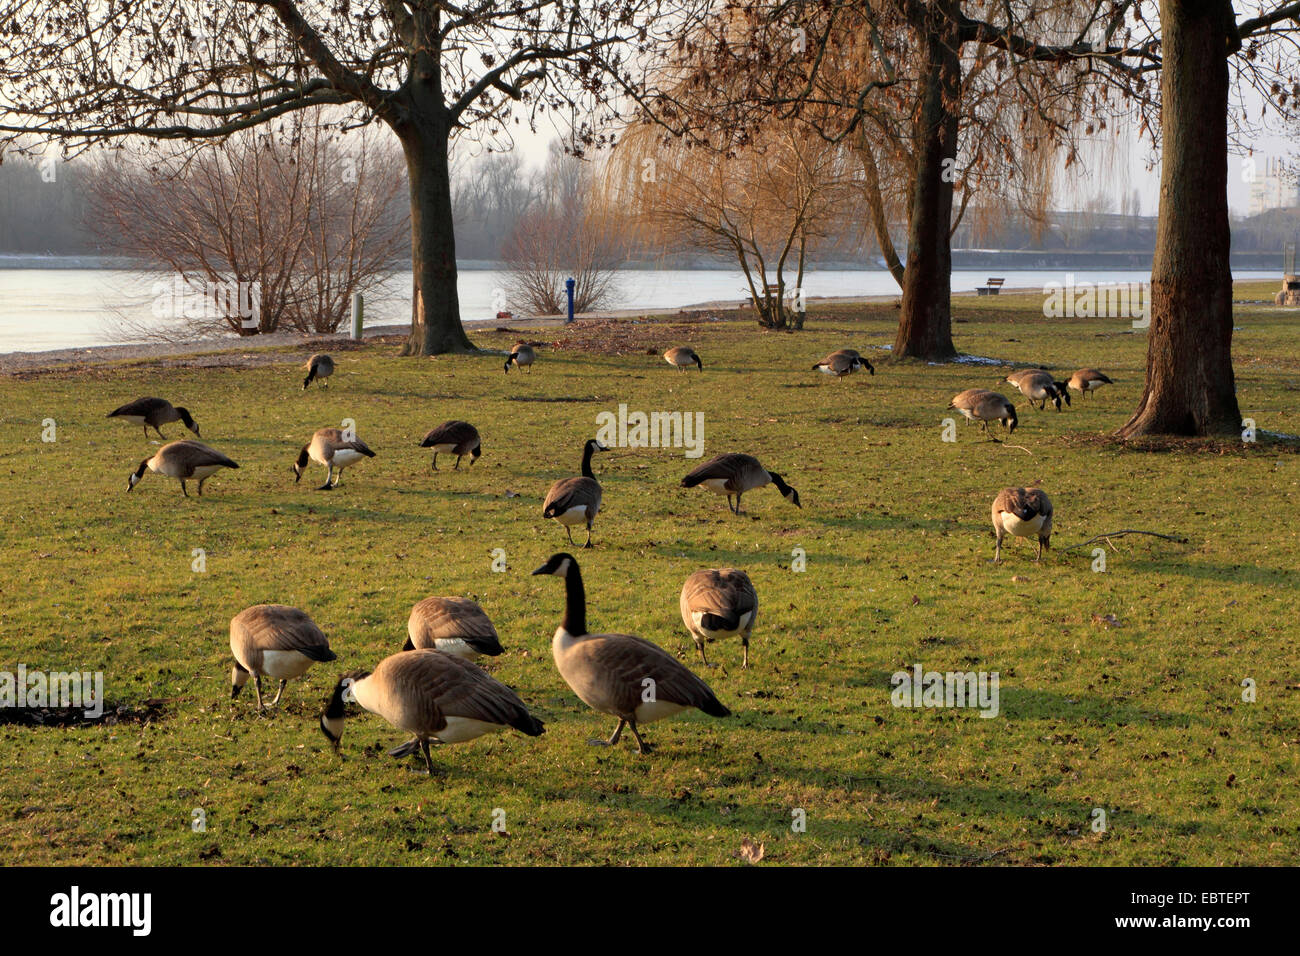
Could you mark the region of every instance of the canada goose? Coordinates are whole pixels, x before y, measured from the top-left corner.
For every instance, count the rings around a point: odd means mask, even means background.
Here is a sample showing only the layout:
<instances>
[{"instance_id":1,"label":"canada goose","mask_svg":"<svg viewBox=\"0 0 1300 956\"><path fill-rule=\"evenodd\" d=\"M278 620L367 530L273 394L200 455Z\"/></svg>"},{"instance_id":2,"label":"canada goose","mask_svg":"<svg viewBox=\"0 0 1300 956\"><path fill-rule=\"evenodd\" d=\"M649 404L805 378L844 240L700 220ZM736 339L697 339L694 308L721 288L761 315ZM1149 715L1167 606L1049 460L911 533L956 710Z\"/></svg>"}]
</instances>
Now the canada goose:
<instances>
[{"instance_id":1,"label":"canada goose","mask_svg":"<svg viewBox=\"0 0 1300 956\"><path fill-rule=\"evenodd\" d=\"M336 654L330 649L327 637L304 611L291 606L262 604L248 607L232 618L230 625L230 647L235 660L231 676L232 685L231 698L237 697L251 673L254 679L258 712L263 710L261 679L263 675L279 680L279 688L270 706L278 703L288 680L301 676L316 662L328 662L336 659Z\"/></svg>"},{"instance_id":2,"label":"canada goose","mask_svg":"<svg viewBox=\"0 0 1300 956\"><path fill-rule=\"evenodd\" d=\"M311 356L303 368L308 368L308 373L303 382L303 390L306 390L313 380L320 379L322 387L328 387L327 378L332 375L335 369L334 359L327 354L319 353Z\"/></svg>"},{"instance_id":3,"label":"canada goose","mask_svg":"<svg viewBox=\"0 0 1300 956\"><path fill-rule=\"evenodd\" d=\"M1068 387L1081 392L1085 398L1091 391L1095 391L1105 384L1113 384L1112 380L1104 374L1094 368L1084 368L1075 372L1068 381Z\"/></svg>"},{"instance_id":4,"label":"canada goose","mask_svg":"<svg viewBox=\"0 0 1300 956\"><path fill-rule=\"evenodd\" d=\"M870 375L874 375L874 367L858 351L851 349L841 349L829 354L811 368L824 374L836 376L837 380L841 380L846 376L862 368L868 369Z\"/></svg>"},{"instance_id":5,"label":"canada goose","mask_svg":"<svg viewBox=\"0 0 1300 956\"><path fill-rule=\"evenodd\" d=\"M1035 368L1026 368L1015 370L1007 374L1002 381L1018 386L1021 378L1027 375L1035 373L1046 373L1044 369L1033 367Z\"/></svg>"},{"instance_id":6,"label":"canada goose","mask_svg":"<svg viewBox=\"0 0 1300 956\"><path fill-rule=\"evenodd\" d=\"M526 367L530 368L536 359L536 353L531 346L520 343L515 346L506 361L504 367L507 375L512 363L521 369Z\"/></svg>"},{"instance_id":7,"label":"canada goose","mask_svg":"<svg viewBox=\"0 0 1300 956\"><path fill-rule=\"evenodd\" d=\"M408 639L402 650L433 649L471 661L480 655L496 656L503 652L496 629L482 608L472 600L456 597L430 597L420 601L413 606L408 622Z\"/></svg>"},{"instance_id":8,"label":"canada goose","mask_svg":"<svg viewBox=\"0 0 1300 956\"><path fill-rule=\"evenodd\" d=\"M326 483L315 490L330 490L338 485L344 468L365 458L372 458L376 455L364 442L354 436L349 440L342 429L327 427L316 430L309 444L303 446L292 468L295 474L295 485L299 482L309 458L327 467ZM336 468L339 473L338 477L333 476Z\"/></svg>"},{"instance_id":9,"label":"canada goose","mask_svg":"<svg viewBox=\"0 0 1300 956\"><path fill-rule=\"evenodd\" d=\"M343 676L337 683L320 720L320 728L338 753L344 726L345 700L352 699L367 711L379 715L396 728L414 735L412 740L388 752L400 759L419 750L423 754L429 775L434 772L428 743L457 744L510 726L532 737L544 733L544 723L532 715L514 691L497 681L476 665L433 649L418 649L396 653L383 659L372 672L358 671Z\"/></svg>"},{"instance_id":10,"label":"canada goose","mask_svg":"<svg viewBox=\"0 0 1300 956\"><path fill-rule=\"evenodd\" d=\"M1018 423L1014 407L1007 398L999 393L986 389L967 389L954 397L947 408L959 410L968 420L980 422L984 432L988 434L988 421L1000 421L1008 430L1008 434L1014 431Z\"/></svg>"},{"instance_id":11,"label":"canada goose","mask_svg":"<svg viewBox=\"0 0 1300 956\"><path fill-rule=\"evenodd\" d=\"M582 476L559 480L552 485L544 501L543 517L555 520L565 527L570 543L574 544L570 527L586 523L587 539L584 548L590 547L592 524L601 507L602 489L591 470L591 460L594 452L610 450L595 439L588 439L584 446L582 465Z\"/></svg>"},{"instance_id":12,"label":"canada goose","mask_svg":"<svg viewBox=\"0 0 1300 956\"><path fill-rule=\"evenodd\" d=\"M1070 397L1064 383L1056 382L1050 373L1040 370L1029 370L1022 374L1018 375L1014 384L1021 394L1030 399L1030 405L1037 401L1039 410L1045 409L1046 402L1051 401L1058 413L1061 409L1062 398L1066 404L1070 404Z\"/></svg>"},{"instance_id":13,"label":"canada goose","mask_svg":"<svg viewBox=\"0 0 1300 956\"><path fill-rule=\"evenodd\" d=\"M1041 489L1005 488L997 495L992 506L992 520L996 536L994 563L1000 562L1000 550L1005 534L1026 538L1037 535L1039 546L1036 560L1040 561L1044 548L1050 549L1050 537L1052 529L1053 507L1049 498Z\"/></svg>"},{"instance_id":14,"label":"canada goose","mask_svg":"<svg viewBox=\"0 0 1300 956\"><path fill-rule=\"evenodd\" d=\"M701 485L713 492L727 495L729 509L735 514L740 515L740 500L743 493L763 487L770 483L775 484L782 496L801 509L801 502L797 491L785 483L781 476L764 468L756 458L745 454L729 453L717 456L694 469L682 479L681 486L689 488ZM735 499L734 508L731 502L734 495Z\"/></svg>"},{"instance_id":15,"label":"canada goose","mask_svg":"<svg viewBox=\"0 0 1300 956\"><path fill-rule=\"evenodd\" d=\"M174 407L164 399L153 397L141 397L118 408L107 414L109 418L118 417L134 424L142 425L146 439L150 426L165 441L165 437L160 430L159 425L180 421L198 437L200 430L187 408L181 407Z\"/></svg>"},{"instance_id":16,"label":"canada goose","mask_svg":"<svg viewBox=\"0 0 1300 956\"><path fill-rule=\"evenodd\" d=\"M465 421L454 420L445 422L428 432L421 443L421 447L433 448L432 468L437 471L436 460L439 453L455 454L457 458L454 469L458 469L461 458L468 453L471 457L471 466L481 455L481 442L479 434L474 426Z\"/></svg>"},{"instance_id":17,"label":"canada goose","mask_svg":"<svg viewBox=\"0 0 1300 956\"><path fill-rule=\"evenodd\" d=\"M201 497L204 481L221 468L239 469L238 464L223 454L199 442L188 440L176 440L162 446L152 457L142 461L138 467L128 478L128 493L141 480L147 468L158 474L179 479L184 495L188 498L187 480L198 479L198 493Z\"/></svg>"},{"instance_id":18,"label":"canada goose","mask_svg":"<svg viewBox=\"0 0 1300 956\"><path fill-rule=\"evenodd\" d=\"M701 360L691 347L680 346L668 349L664 354L664 358L668 364L672 365L682 371L686 370L691 364L695 364L702 373L703 368Z\"/></svg>"},{"instance_id":19,"label":"canada goose","mask_svg":"<svg viewBox=\"0 0 1300 956\"><path fill-rule=\"evenodd\" d=\"M743 667L748 667L748 647L757 609L757 594L747 574L739 569L698 570L687 578L680 595L680 607L682 618L700 653L703 664L708 667L704 642L740 634L743 650Z\"/></svg>"},{"instance_id":20,"label":"canada goose","mask_svg":"<svg viewBox=\"0 0 1300 956\"><path fill-rule=\"evenodd\" d=\"M692 707L716 717L729 716L729 710L721 704L707 684L664 649L639 637L621 634L591 634L587 632L585 593L578 563L573 556L559 552L532 573L556 575L565 579L566 601L564 617L552 640L552 651L557 670L576 695L593 709L618 718L617 726L608 741L591 740L592 745L616 745L625 726L629 726L643 755L651 750L638 732L638 724L649 723Z\"/></svg>"}]
</instances>

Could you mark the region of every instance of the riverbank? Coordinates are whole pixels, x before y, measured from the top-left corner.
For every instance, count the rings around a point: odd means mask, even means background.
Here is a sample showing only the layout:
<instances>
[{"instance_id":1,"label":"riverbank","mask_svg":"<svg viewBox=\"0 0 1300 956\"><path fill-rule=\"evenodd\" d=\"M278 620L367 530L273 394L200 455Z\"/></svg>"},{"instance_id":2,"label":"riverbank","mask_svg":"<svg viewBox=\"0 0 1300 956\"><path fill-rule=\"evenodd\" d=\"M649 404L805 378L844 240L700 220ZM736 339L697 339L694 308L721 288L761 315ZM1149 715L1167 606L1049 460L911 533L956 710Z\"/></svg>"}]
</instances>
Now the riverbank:
<instances>
[{"instance_id":1,"label":"riverbank","mask_svg":"<svg viewBox=\"0 0 1300 956\"><path fill-rule=\"evenodd\" d=\"M271 364L284 361L283 351L302 350L304 360L310 352L328 349L339 351L359 347L348 334L314 335L279 332L268 335L240 338L224 337L189 341L100 345L44 351L16 351L0 354L0 375L129 362L153 361L163 365L192 364L192 356L207 356L205 364L215 366ZM679 308L649 309L614 309L576 314L575 320L665 321L677 317L743 317L749 310L748 300L711 300ZM505 329L523 331L563 328L566 317L558 315L464 322L470 333ZM807 299L810 314L829 309L897 303L899 295L868 295L864 296L820 296ZM1234 282L1234 300L1240 304L1269 305L1275 285L1255 278ZM409 330L409 325L388 323L364 329L364 340L371 343L391 339L395 345ZM1042 295L1041 289L1025 287L1003 289L1000 298L983 298L990 307L1013 296ZM953 299L977 298L974 291L953 292Z\"/></svg>"}]
</instances>

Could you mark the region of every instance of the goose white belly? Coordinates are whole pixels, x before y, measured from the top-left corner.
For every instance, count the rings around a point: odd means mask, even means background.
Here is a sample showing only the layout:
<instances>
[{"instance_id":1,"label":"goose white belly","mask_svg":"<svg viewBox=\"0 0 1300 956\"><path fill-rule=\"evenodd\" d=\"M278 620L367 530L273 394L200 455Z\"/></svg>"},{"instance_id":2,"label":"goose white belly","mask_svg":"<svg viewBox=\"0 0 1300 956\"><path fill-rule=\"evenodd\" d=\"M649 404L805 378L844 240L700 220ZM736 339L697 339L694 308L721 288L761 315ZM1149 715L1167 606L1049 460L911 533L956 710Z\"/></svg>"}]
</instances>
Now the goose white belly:
<instances>
[{"instance_id":1,"label":"goose white belly","mask_svg":"<svg viewBox=\"0 0 1300 956\"><path fill-rule=\"evenodd\" d=\"M829 375L834 375L838 374L832 367L826 364L820 364L817 369L824 374Z\"/></svg>"},{"instance_id":2,"label":"goose white belly","mask_svg":"<svg viewBox=\"0 0 1300 956\"><path fill-rule=\"evenodd\" d=\"M702 619L704 612L692 612L692 620L694 629L699 633L712 640L733 636L743 633L749 628L755 613L751 611L740 616L737 628L733 630L711 630L702 626Z\"/></svg>"},{"instance_id":3,"label":"goose white belly","mask_svg":"<svg viewBox=\"0 0 1300 956\"><path fill-rule=\"evenodd\" d=\"M454 452L456 445L448 442L431 446L433 451L437 453L445 453L449 454Z\"/></svg>"},{"instance_id":4,"label":"goose white belly","mask_svg":"<svg viewBox=\"0 0 1300 956\"><path fill-rule=\"evenodd\" d=\"M959 410L967 420L976 421L974 420L979 420L972 409L964 408L960 408Z\"/></svg>"},{"instance_id":5,"label":"goose white belly","mask_svg":"<svg viewBox=\"0 0 1300 956\"><path fill-rule=\"evenodd\" d=\"M587 504L574 506L564 512L555 516L555 520L566 526L572 526L586 523L587 518Z\"/></svg>"},{"instance_id":6,"label":"goose white belly","mask_svg":"<svg viewBox=\"0 0 1300 956\"><path fill-rule=\"evenodd\" d=\"M1040 514L1027 521L1022 520L1015 514L1008 512L1002 512L1002 523L1005 531L1015 536L1022 537L1031 537L1036 536L1044 524L1045 516Z\"/></svg>"},{"instance_id":7,"label":"goose white belly","mask_svg":"<svg viewBox=\"0 0 1300 956\"><path fill-rule=\"evenodd\" d=\"M359 452L352 449L340 449L335 452L333 458L333 465L338 468L344 468L366 457Z\"/></svg>"},{"instance_id":8,"label":"goose white belly","mask_svg":"<svg viewBox=\"0 0 1300 956\"><path fill-rule=\"evenodd\" d=\"M667 701L642 702L635 711L635 719L638 724L643 724L674 715L686 709L685 705Z\"/></svg>"},{"instance_id":9,"label":"goose white belly","mask_svg":"<svg viewBox=\"0 0 1300 956\"><path fill-rule=\"evenodd\" d=\"M700 483L702 487L719 494L728 495L736 494L730 490L726 487L727 479L723 478L711 478L704 480Z\"/></svg>"},{"instance_id":10,"label":"goose white belly","mask_svg":"<svg viewBox=\"0 0 1300 956\"><path fill-rule=\"evenodd\" d=\"M487 733L496 732L504 729L501 725L466 717L446 715L447 726L436 733L436 738L445 744L454 744L474 739Z\"/></svg>"},{"instance_id":11,"label":"goose white belly","mask_svg":"<svg viewBox=\"0 0 1300 956\"><path fill-rule=\"evenodd\" d=\"M476 650L462 638L435 638L434 647L439 651L462 659L471 661L478 657L480 652Z\"/></svg>"},{"instance_id":12,"label":"goose white belly","mask_svg":"<svg viewBox=\"0 0 1300 956\"><path fill-rule=\"evenodd\" d=\"M145 417L141 415L118 415L114 416L130 423L144 426L146 423Z\"/></svg>"},{"instance_id":13,"label":"goose white belly","mask_svg":"<svg viewBox=\"0 0 1300 956\"><path fill-rule=\"evenodd\" d=\"M262 656L261 674L278 679L290 679L299 677L311 667L313 661L301 652L292 650L263 650Z\"/></svg>"}]
</instances>

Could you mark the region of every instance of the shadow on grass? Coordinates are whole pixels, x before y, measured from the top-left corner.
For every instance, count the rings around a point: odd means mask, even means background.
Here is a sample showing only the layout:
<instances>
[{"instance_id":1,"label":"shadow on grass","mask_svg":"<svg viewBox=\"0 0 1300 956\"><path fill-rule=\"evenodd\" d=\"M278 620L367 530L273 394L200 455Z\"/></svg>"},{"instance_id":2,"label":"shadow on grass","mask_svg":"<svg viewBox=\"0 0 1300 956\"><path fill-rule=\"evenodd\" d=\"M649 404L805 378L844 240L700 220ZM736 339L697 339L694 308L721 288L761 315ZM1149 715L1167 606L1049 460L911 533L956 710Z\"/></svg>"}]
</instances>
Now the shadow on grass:
<instances>
[{"instance_id":1,"label":"shadow on grass","mask_svg":"<svg viewBox=\"0 0 1300 956\"><path fill-rule=\"evenodd\" d=\"M1021 720L1028 719L1048 719L1066 721L1088 720L1095 724L1122 726L1136 724L1186 728L1206 722L1188 714L1164 712L1128 705L1081 693L1067 695L1052 691L1003 685L999 686L999 713L997 719ZM894 689L891 683L892 672L868 671L845 677L846 686L880 689L883 702ZM779 730L805 729L791 720L783 725L774 722L768 729ZM973 667L966 670L979 670Z\"/></svg>"}]
</instances>

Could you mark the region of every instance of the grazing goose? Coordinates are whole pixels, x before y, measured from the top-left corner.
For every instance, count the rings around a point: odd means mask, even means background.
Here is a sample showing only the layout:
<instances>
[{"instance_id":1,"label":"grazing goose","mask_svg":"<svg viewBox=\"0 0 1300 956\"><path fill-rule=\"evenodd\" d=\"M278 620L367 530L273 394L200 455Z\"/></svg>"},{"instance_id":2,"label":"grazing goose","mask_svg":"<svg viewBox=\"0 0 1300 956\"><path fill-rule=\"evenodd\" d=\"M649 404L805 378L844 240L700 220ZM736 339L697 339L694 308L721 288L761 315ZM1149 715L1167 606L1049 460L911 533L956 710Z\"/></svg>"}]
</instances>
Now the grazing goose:
<instances>
[{"instance_id":1,"label":"grazing goose","mask_svg":"<svg viewBox=\"0 0 1300 956\"><path fill-rule=\"evenodd\" d=\"M694 469L682 479L681 486L689 488L701 485L711 491L727 496L729 509L735 514L740 515L740 500L743 493L763 487L770 483L775 484L782 496L801 509L801 502L797 491L785 483L781 476L764 468L755 457L744 454L730 453L717 456ZM735 499L734 508L731 501L734 495Z\"/></svg>"},{"instance_id":2,"label":"grazing goose","mask_svg":"<svg viewBox=\"0 0 1300 956\"><path fill-rule=\"evenodd\" d=\"M303 382L303 391L315 380L319 379L323 388L328 386L327 378L332 375L335 369L334 359L327 354L320 353L312 355L303 368L308 368L308 373Z\"/></svg>"},{"instance_id":3,"label":"grazing goose","mask_svg":"<svg viewBox=\"0 0 1300 956\"><path fill-rule=\"evenodd\" d=\"M344 727L345 701L350 698L366 710L378 715L398 729L413 735L412 740L388 752L399 759L419 750L423 754L429 775L434 773L429 746L431 740L444 745L469 741L482 735L512 727L531 737L544 733L544 723L533 716L515 692L472 663L430 648L395 653L381 661L372 672L360 671L343 676L335 686L319 725L338 753Z\"/></svg>"},{"instance_id":4,"label":"grazing goose","mask_svg":"<svg viewBox=\"0 0 1300 956\"><path fill-rule=\"evenodd\" d=\"M743 649L743 667L748 667L748 647L757 609L757 597L755 589L746 573L736 569L698 570L688 577L681 591L680 606L682 618L700 653L703 664L709 667L705 653L705 641L740 635Z\"/></svg>"},{"instance_id":5,"label":"grazing goose","mask_svg":"<svg viewBox=\"0 0 1300 956\"><path fill-rule=\"evenodd\" d=\"M324 484L315 490L332 490L339 482L344 468L365 458L375 458L375 454L359 437L348 440L343 430L331 427L317 429L308 445L303 446L292 468L295 474L295 485L299 482L302 474L308 463L309 458L327 467L327 476ZM339 474L336 478L333 473L337 468Z\"/></svg>"},{"instance_id":6,"label":"grazing goose","mask_svg":"<svg viewBox=\"0 0 1300 956\"><path fill-rule=\"evenodd\" d=\"M1040 373L1048 374L1043 369L1035 367L1033 368L1026 368L1013 371L1007 374L1002 381L1009 383L1018 387L1020 379L1029 374Z\"/></svg>"},{"instance_id":7,"label":"grazing goose","mask_svg":"<svg viewBox=\"0 0 1300 956\"><path fill-rule=\"evenodd\" d=\"M165 437L160 430L160 425L181 421L195 436L200 436L200 431L187 408L181 407L174 407L164 399L153 397L141 397L118 408L108 414L109 419L116 417L143 426L145 438L150 427L165 441Z\"/></svg>"},{"instance_id":8,"label":"grazing goose","mask_svg":"<svg viewBox=\"0 0 1300 956\"><path fill-rule=\"evenodd\" d=\"M1068 387L1081 392L1085 398L1092 391L1098 390L1102 385L1113 384L1112 380L1104 374L1094 368L1084 368L1075 372L1068 381Z\"/></svg>"},{"instance_id":9,"label":"grazing goose","mask_svg":"<svg viewBox=\"0 0 1300 956\"><path fill-rule=\"evenodd\" d=\"M988 421L1000 421L1008 430L1008 434L1014 431L1018 423L1014 407L1004 395L987 389L967 389L954 397L947 408L959 410L968 420L980 422L984 432L988 435Z\"/></svg>"},{"instance_id":10,"label":"grazing goose","mask_svg":"<svg viewBox=\"0 0 1300 956\"><path fill-rule=\"evenodd\" d=\"M556 575L565 579L566 601L564 617L552 640L552 651L557 670L576 695L593 709L619 719L609 740L591 740L592 745L616 745L625 726L629 726L642 754L650 752L637 727L694 707L712 716L725 717L730 713L705 682L662 648L637 636L619 634L591 634L587 632L585 593L578 563L570 554L557 553L532 573Z\"/></svg>"},{"instance_id":11,"label":"grazing goose","mask_svg":"<svg viewBox=\"0 0 1300 956\"><path fill-rule=\"evenodd\" d=\"M584 446L582 465L582 476L564 479L555 482L550 489L544 502L542 517L555 520L565 527L570 543L574 544L570 527L586 523L587 539L584 548L590 547L592 524L600 509L602 498L602 489L591 470L591 460L594 452L610 450L595 439L588 439Z\"/></svg>"},{"instance_id":12,"label":"grazing goose","mask_svg":"<svg viewBox=\"0 0 1300 956\"><path fill-rule=\"evenodd\" d=\"M153 472L180 480L184 495L188 497L186 482L193 479L198 479L198 495L202 495L203 482L221 468L239 469L239 465L228 457L204 444L190 440L177 440L162 446L152 457L142 461L138 467L128 478L128 493L141 480L147 468Z\"/></svg>"},{"instance_id":13,"label":"grazing goose","mask_svg":"<svg viewBox=\"0 0 1300 956\"><path fill-rule=\"evenodd\" d=\"M675 367L681 371L685 371L692 364L698 366L699 370L703 370L702 361L694 350L685 346L678 346L670 349L663 354L667 363Z\"/></svg>"},{"instance_id":14,"label":"grazing goose","mask_svg":"<svg viewBox=\"0 0 1300 956\"><path fill-rule=\"evenodd\" d=\"M1056 382L1049 372L1038 370L1030 370L1020 375L1014 383L1021 394L1029 398L1031 406L1037 401L1039 410L1044 410L1047 402L1051 401L1059 413L1063 398L1066 404L1070 404L1070 397L1064 383Z\"/></svg>"},{"instance_id":15,"label":"grazing goose","mask_svg":"<svg viewBox=\"0 0 1300 956\"><path fill-rule=\"evenodd\" d=\"M1046 493L1039 489L1005 488L998 494L992 506L992 520L996 536L994 563L1000 562L1000 551L1005 534L1026 538L1037 536L1039 543L1037 559L1040 562L1044 548L1050 548L1050 537L1052 529L1053 507Z\"/></svg>"},{"instance_id":16,"label":"grazing goose","mask_svg":"<svg viewBox=\"0 0 1300 956\"><path fill-rule=\"evenodd\" d=\"M471 661L481 655L495 656L503 653L495 627L480 606L472 600L456 597L430 597L414 604L408 622L408 639L402 650L432 649Z\"/></svg>"},{"instance_id":17,"label":"grazing goose","mask_svg":"<svg viewBox=\"0 0 1300 956\"><path fill-rule=\"evenodd\" d=\"M454 470L458 469L461 458L468 453L471 457L471 466L481 455L481 442L479 434L474 426L467 422L458 420L452 420L439 425L427 433L419 447L433 448L432 468L437 471L436 460L439 453L455 454L457 458Z\"/></svg>"},{"instance_id":18,"label":"grazing goose","mask_svg":"<svg viewBox=\"0 0 1300 956\"><path fill-rule=\"evenodd\" d=\"M230 645L235 661L231 677L232 685L231 698L236 698L251 674L254 679L258 712L263 710L261 679L263 675L279 680L279 687L271 706L278 703L288 680L301 676L316 662L328 662L336 659L336 654L330 649L327 637L305 612L295 607L263 604L247 608L232 618L230 625Z\"/></svg>"},{"instance_id":19,"label":"grazing goose","mask_svg":"<svg viewBox=\"0 0 1300 956\"><path fill-rule=\"evenodd\" d=\"M530 368L536 359L536 353L530 345L520 343L515 346L504 364L505 371L508 375L512 362L518 368Z\"/></svg>"},{"instance_id":20,"label":"grazing goose","mask_svg":"<svg viewBox=\"0 0 1300 956\"><path fill-rule=\"evenodd\" d=\"M846 376L860 369L865 368L874 376L874 367L858 351L851 349L842 349L831 353L811 368L820 371L824 374L836 376L837 380L841 380Z\"/></svg>"}]
</instances>

